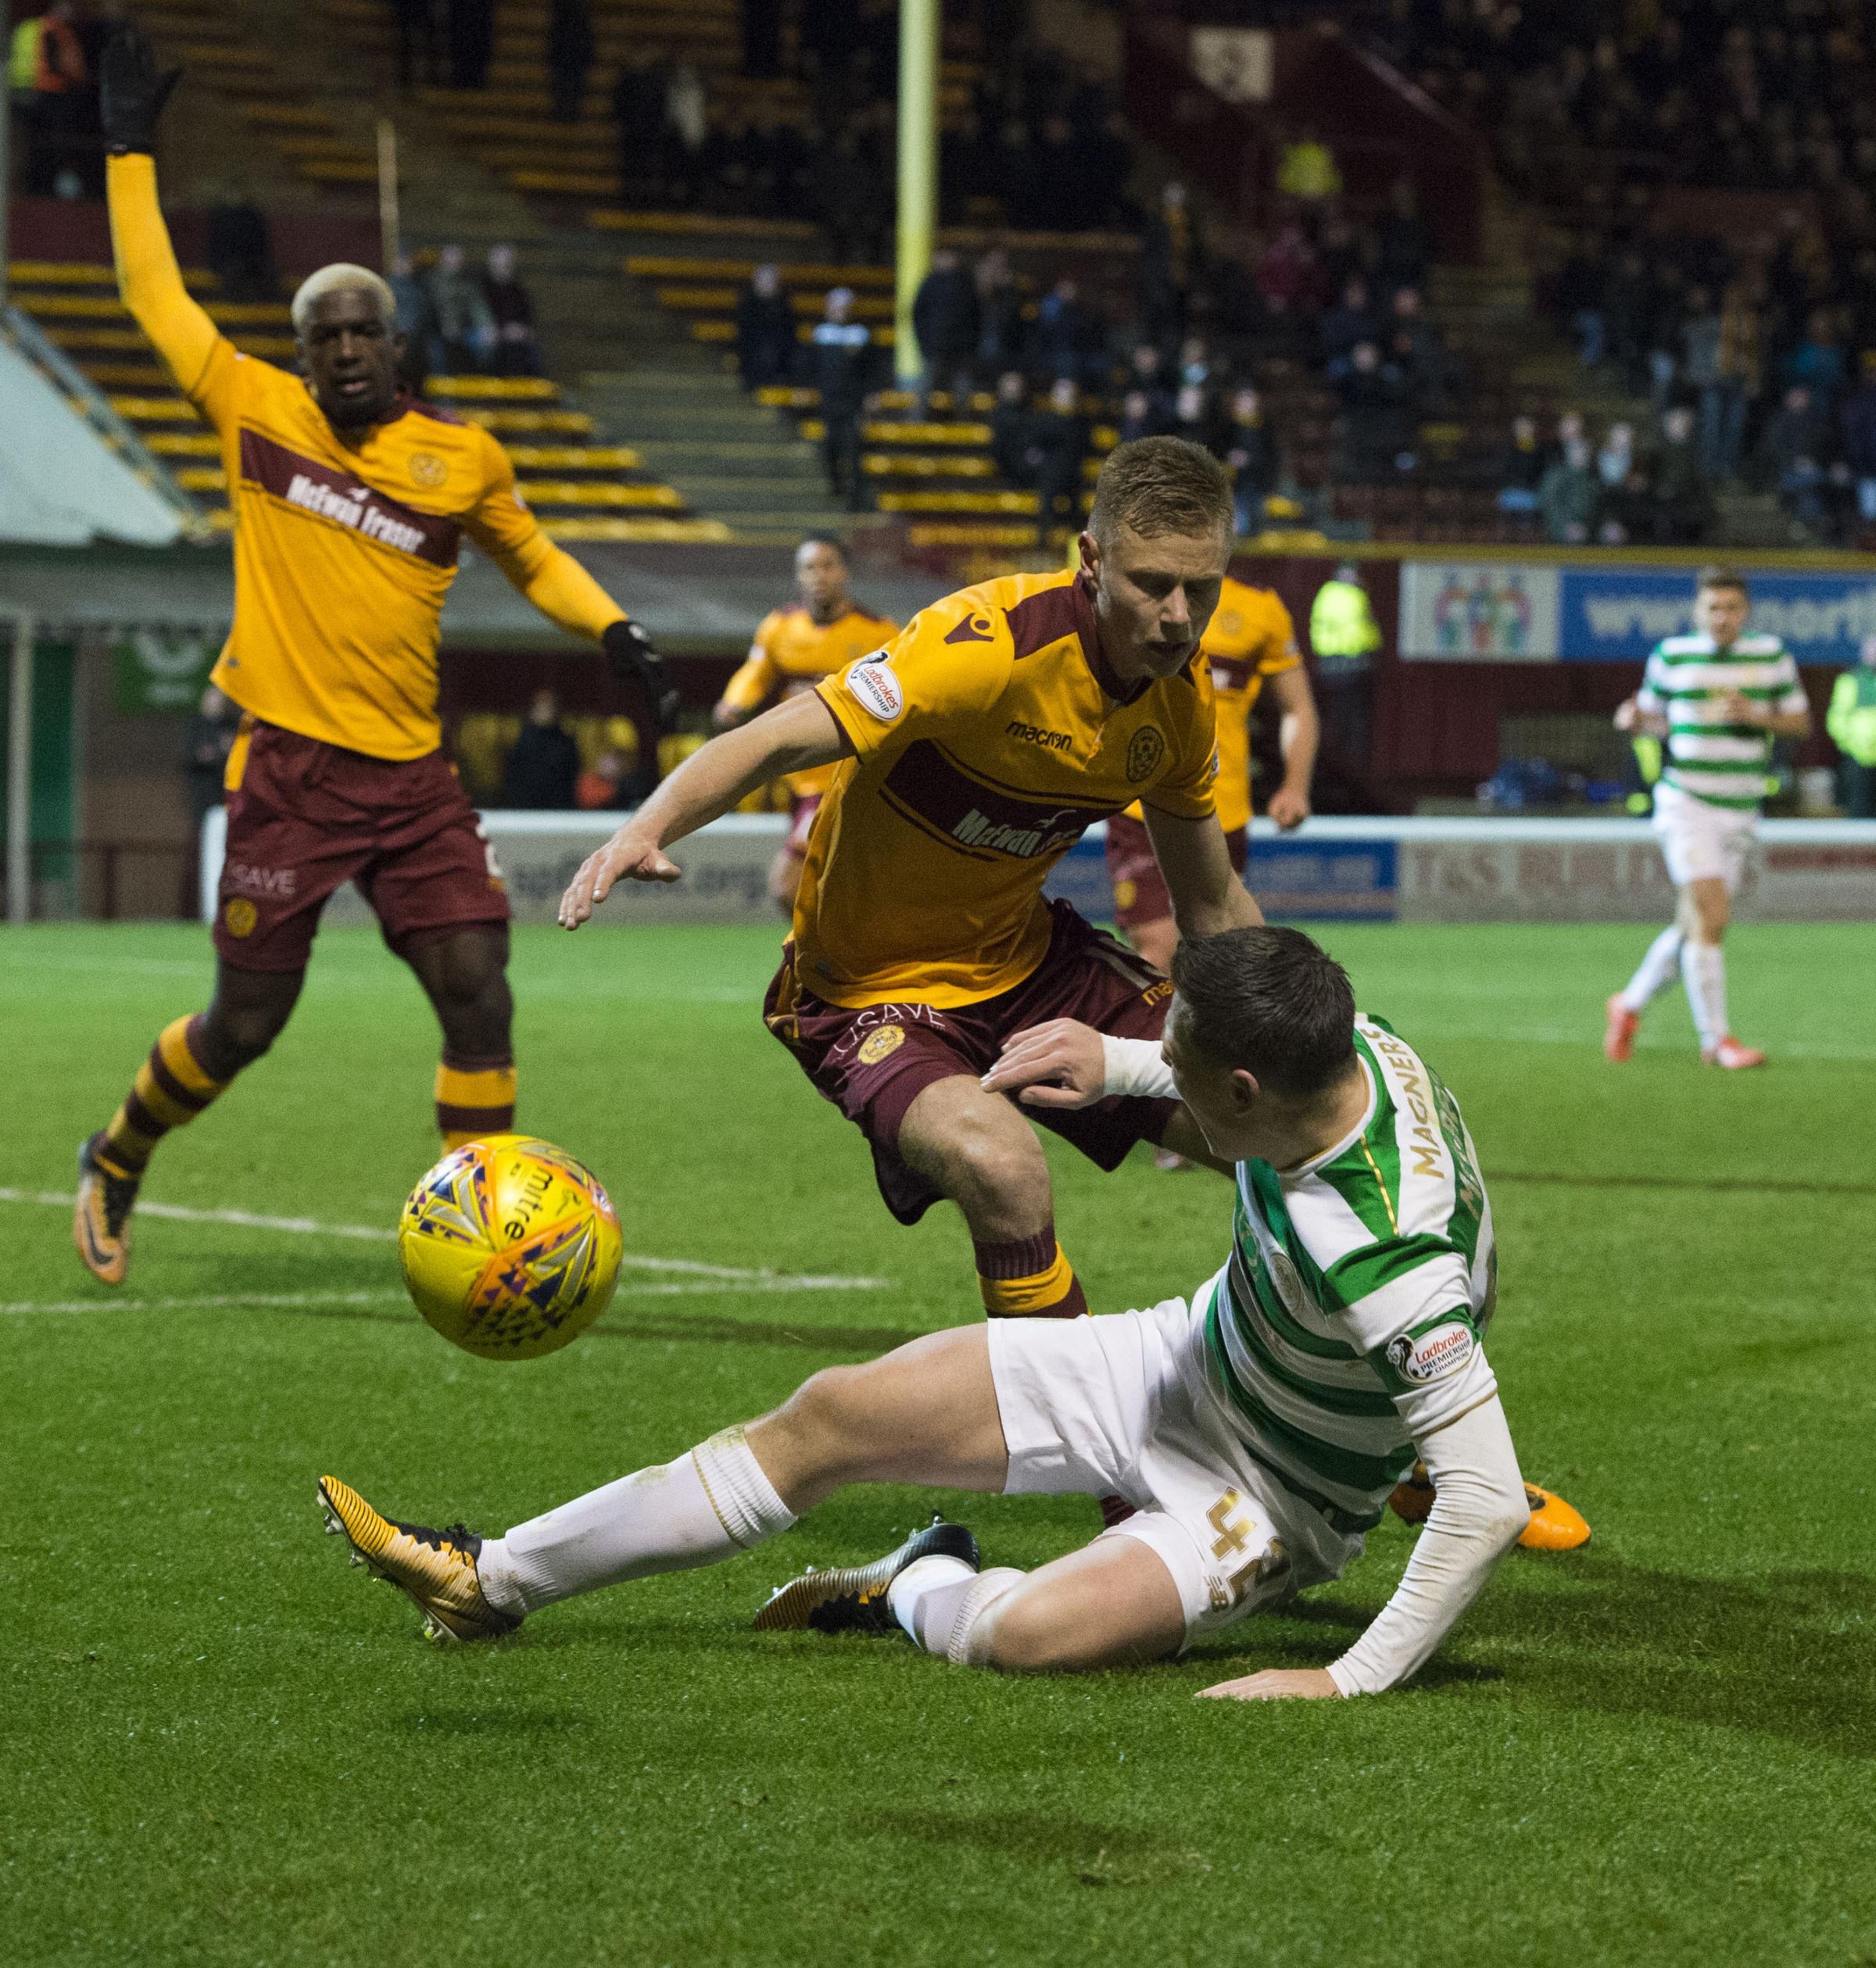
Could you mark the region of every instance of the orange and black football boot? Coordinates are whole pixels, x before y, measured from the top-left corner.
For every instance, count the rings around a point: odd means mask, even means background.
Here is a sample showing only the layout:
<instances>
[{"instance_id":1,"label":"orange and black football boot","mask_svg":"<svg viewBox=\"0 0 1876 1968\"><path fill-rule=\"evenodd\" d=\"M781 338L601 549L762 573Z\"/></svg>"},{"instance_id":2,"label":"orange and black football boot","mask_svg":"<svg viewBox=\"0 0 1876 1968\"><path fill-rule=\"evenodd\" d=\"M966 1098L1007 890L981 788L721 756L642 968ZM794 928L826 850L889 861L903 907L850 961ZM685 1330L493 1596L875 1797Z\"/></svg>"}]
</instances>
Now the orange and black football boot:
<instances>
[{"instance_id":1,"label":"orange and black football boot","mask_svg":"<svg viewBox=\"0 0 1876 1968\"><path fill-rule=\"evenodd\" d=\"M320 1478L317 1492L328 1534L344 1536L351 1548L351 1560L403 1592L424 1615L425 1637L442 1644L498 1639L518 1629L521 1617L496 1609L483 1594L475 1562L484 1540L460 1523L439 1530L388 1519L375 1510L351 1487L329 1476Z\"/></svg>"},{"instance_id":2,"label":"orange and black football boot","mask_svg":"<svg viewBox=\"0 0 1876 1968\"><path fill-rule=\"evenodd\" d=\"M98 1153L104 1136L100 1132L87 1139L78 1153L78 1179L73 1223L74 1243L86 1268L104 1284L121 1285L127 1274L130 1245L129 1224L141 1178L113 1168Z\"/></svg>"},{"instance_id":3,"label":"orange and black football boot","mask_svg":"<svg viewBox=\"0 0 1876 1968\"><path fill-rule=\"evenodd\" d=\"M1567 1501L1548 1490L1527 1482L1523 1486L1531 1516L1517 1542L1524 1548L1564 1551L1577 1548L1589 1542L1592 1533L1584 1518ZM1411 1473L1395 1488L1388 1501L1395 1515L1409 1524L1423 1524L1430 1512L1436 1493L1423 1465L1416 1462Z\"/></svg>"}]
</instances>

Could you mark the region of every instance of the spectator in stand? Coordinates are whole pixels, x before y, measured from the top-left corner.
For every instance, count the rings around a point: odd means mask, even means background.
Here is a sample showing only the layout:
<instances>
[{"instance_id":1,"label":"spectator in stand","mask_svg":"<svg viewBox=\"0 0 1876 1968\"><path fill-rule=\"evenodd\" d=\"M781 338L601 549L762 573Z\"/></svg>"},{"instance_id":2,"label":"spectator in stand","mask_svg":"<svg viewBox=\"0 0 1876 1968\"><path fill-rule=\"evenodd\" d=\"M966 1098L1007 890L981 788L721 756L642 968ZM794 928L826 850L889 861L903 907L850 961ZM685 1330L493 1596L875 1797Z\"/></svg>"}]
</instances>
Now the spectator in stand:
<instances>
[{"instance_id":1,"label":"spectator in stand","mask_svg":"<svg viewBox=\"0 0 1876 1968\"><path fill-rule=\"evenodd\" d=\"M736 325L737 360L742 386L747 392L786 381L794 367L797 343L795 317L777 265L765 263L756 267L738 302Z\"/></svg>"},{"instance_id":2,"label":"spectator in stand","mask_svg":"<svg viewBox=\"0 0 1876 1968\"><path fill-rule=\"evenodd\" d=\"M1147 399L1155 435L1170 430L1173 413L1172 391L1161 349L1151 341L1137 343L1130 354L1121 385L1123 393L1140 392Z\"/></svg>"},{"instance_id":3,"label":"spectator in stand","mask_svg":"<svg viewBox=\"0 0 1876 1968\"><path fill-rule=\"evenodd\" d=\"M929 419L934 393L942 386L949 391L952 416L968 414L974 386L973 370L981 330L976 281L954 250L940 247L932 254L930 269L916 291L912 310L913 325L923 367L919 414Z\"/></svg>"},{"instance_id":4,"label":"spectator in stand","mask_svg":"<svg viewBox=\"0 0 1876 1968\"><path fill-rule=\"evenodd\" d=\"M559 700L553 690L543 689L534 693L528 716L503 764L502 793L504 804L514 808L557 810L573 808L580 760L578 743L561 723Z\"/></svg>"},{"instance_id":5,"label":"spectator in stand","mask_svg":"<svg viewBox=\"0 0 1876 1968\"><path fill-rule=\"evenodd\" d=\"M1092 372L1097 367L1102 338L1098 324L1081 299L1078 282L1065 276L1057 281L1040 305L1032 338L1036 364L1054 379L1070 381L1079 387L1084 380L1097 381Z\"/></svg>"},{"instance_id":6,"label":"spectator in stand","mask_svg":"<svg viewBox=\"0 0 1876 1968\"><path fill-rule=\"evenodd\" d=\"M888 209L883 200L891 183L868 166L859 132L850 123L824 152L818 170L819 218L837 263L850 263L872 259L882 250L888 224Z\"/></svg>"},{"instance_id":7,"label":"spectator in stand","mask_svg":"<svg viewBox=\"0 0 1876 1968\"><path fill-rule=\"evenodd\" d=\"M1538 501L1547 540L1554 544L1581 544L1588 541L1597 513L1599 485L1587 439L1573 433L1563 439L1560 454L1546 469L1538 486Z\"/></svg>"},{"instance_id":8,"label":"spectator in stand","mask_svg":"<svg viewBox=\"0 0 1876 1968\"><path fill-rule=\"evenodd\" d=\"M1702 392L1699 408L1701 437L1709 478L1716 481L1736 478L1742 465L1748 420L1763 391L1765 366L1762 309L1763 284L1735 279L1723 295L1717 363L1717 381L1710 395Z\"/></svg>"},{"instance_id":9,"label":"spectator in stand","mask_svg":"<svg viewBox=\"0 0 1876 1968\"><path fill-rule=\"evenodd\" d=\"M1171 415L1146 392L1138 388L1126 388L1120 398L1117 441L1122 443L1135 442L1144 438L1169 434L1171 426Z\"/></svg>"},{"instance_id":10,"label":"spectator in stand","mask_svg":"<svg viewBox=\"0 0 1876 1968\"><path fill-rule=\"evenodd\" d=\"M1556 277L1553 300L1558 317L1576 339L1580 363L1586 368L1598 367L1604 358L1606 345L1606 320L1603 309L1604 273L1602 257L1595 252L1590 235L1578 234Z\"/></svg>"},{"instance_id":11,"label":"spectator in stand","mask_svg":"<svg viewBox=\"0 0 1876 1968\"><path fill-rule=\"evenodd\" d=\"M1696 434L1695 412L1686 405L1677 405L1663 419L1661 447L1655 461L1652 486L1653 510L1651 535L1656 545L1695 546L1705 538L1713 521L1713 497L1702 461Z\"/></svg>"},{"instance_id":12,"label":"spectator in stand","mask_svg":"<svg viewBox=\"0 0 1876 1968\"><path fill-rule=\"evenodd\" d=\"M654 51L640 49L619 69L612 93L611 106L617 131L621 197L629 205L643 202L657 204L665 195L668 148L668 80Z\"/></svg>"},{"instance_id":13,"label":"spectator in stand","mask_svg":"<svg viewBox=\"0 0 1876 1968\"><path fill-rule=\"evenodd\" d=\"M439 86L443 79L443 38L437 0L390 0L397 45L397 66L399 89L408 95L417 86Z\"/></svg>"},{"instance_id":14,"label":"spectator in stand","mask_svg":"<svg viewBox=\"0 0 1876 1968\"><path fill-rule=\"evenodd\" d=\"M986 372L1000 374L1022 365L1028 338L1028 326L1024 318L1022 298L1015 279L1007 253L998 247L986 252L979 262L975 272L979 318L979 361Z\"/></svg>"},{"instance_id":15,"label":"spectator in stand","mask_svg":"<svg viewBox=\"0 0 1876 1968\"><path fill-rule=\"evenodd\" d=\"M1539 491L1548 463L1539 436L1535 417L1522 413L1513 418L1509 438L1500 453L1495 474L1498 488L1497 503L1500 511L1515 515L1533 515L1539 510Z\"/></svg>"},{"instance_id":16,"label":"spectator in stand","mask_svg":"<svg viewBox=\"0 0 1876 1968\"><path fill-rule=\"evenodd\" d=\"M641 803L653 788L646 773L639 768L635 748L628 754L617 746L608 745L599 753L592 766L581 771L575 782L572 804L580 810L590 811L628 810Z\"/></svg>"},{"instance_id":17,"label":"spectator in stand","mask_svg":"<svg viewBox=\"0 0 1876 1968\"><path fill-rule=\"evenodd\" d=\"M1184 183L1174 178L1162 187L1158 207L1143 234L1140 263L1142 318L1147 338L1170 345L1184 334L1192 289L1201 277L1204 259L1202 246Z\"/></svg>"},{"instance_id":18,"label":"spectator in stand","mask_svg":"<svg viewBox=\"0 0 1876 1968\"><path fill-rule=\"evenodd\" d=\"M1175 396L1172 434L1209 450L1223 460L1226 447L1225 425L1210 392L1203 384L1182 382Z\"/></svg>"},{"instance_id":19,"label":"spectator in stand","mask_svg":"<svg viewBox=\"0 0 1876 1968\"><path fill-rule=\"evenodd\" d=\"M1412 410L1407 386L1397 367L1384 360L1374 342L1359 343L1334 379L1342 407L1342 453L1347 474L1359 481L1371 481L1415 467Z\"/></svg>"},{"instance_id":20,"label":"spectator in stand","mask_svg":"<svg viewBox=\"0 0 1876 1968\"><path fill-rule=\"evenodd\" d=\"M493 325L492 367L494 373L504 377L541 375L542 366L531 294L517 277L516 249L502 243L490 249L481 287Z\"/></svg>"},{"instance_id":21,"label":"spectator in stand","mask_svg":"<svg viewBox=\"0 0 1876 1968\"><path fill-rule=\"evenodd\" d=\"M1854 486L1857 513L1864 528L1876 528L1876 349L1865 349L1861 359L1860 387L1846 400L1841 416L1842 450L1844 461Z\"/></svg>"},{"instance_id":22,"label":"spectator in stand","mask_svg":"<svg viewBox=\"0 0 1876 1968\"><path fill-rule=\"evenodd\" d=\"M1324 313L1318 327L1318 342L1321 360L1325 366L1350 354L1357 342L1374 339L1377 332L1366 281L1357 276L1343 284L1337 302Z\"/></svg>"},{"instance_id":23,"label":"spectator in stand","mask_svg":"<svg viewBox=\"0 0 1876 1968\"><path fill-rule=\"evenodd\" d=\"M205 259L209 271L216 277L220 298L228 302L254 304L278 299L279 282L273 261L267 216L242 188L231 183L224 185L206 216Z\"/></svg>"},{"instance_id":24,"label":"spectator in stand","mask_svg":"<svg viewBox=\"0 0 1876 1968\"><path fill-rule=\"evenodd\" d=\"M73 20L76 9L72 0L55 0L38 19L29 129L23 187L27 195L79 196L82 186L79 166L86 91L91 80Z\"/></svg>"},{"instance_id":25,"label":"spectator in stand","mask_svg":"<svg viewBox=\"0 0 1876 1968\"><path fill-rule=\"evenodd\" d=\"M1723 317L1710 288L1698 285L1689 289L1686 313L1681 325L1678 368L1679 386L1699 407L1719 388ZM1704 471L1712 471L1703 410L1699 413L1699 442Z\"/></svg>"},{"instance_id":26,"label":"spectator in stand","mask_svg":"<svg viewBox=\"0 0 1876 1968\"><path fill-rule=\"evenodd\" d=\"M1299 201L1308 209L1323 206L1342 195L1343 181L1330 148L1315 131L1301 131L1283 146L1276 174L1276 188L1280 195Z\"/></svg>"},{"instance_id":27,"label":"spectator in stand","mask_svg":"<svg viewBox=\"0 0 1876 1968\"><path fill-rule=\"evenodd\" d=\"M1445 401L1452 381L1451 360L1437 327L1424 313L1421 293L1414 287L1397 289L1391 302L1390 353L1417 403L1423 406Z\"/></svg>"},{"instance_id":28,"label":"spectator in stand","mask_svg":"<svg viewBox=\"0 0 1876 1968\"><path fill-rule=\"evenodd\" d=\"M444 16L449 62L449 82L452 88L479 89L485 86L494 39L495 0L444 0Z\"/></svg>"},{"instance_id":29,"label":"spectator in stand","mask_svg":"<svg viewBox=\"0 0 1876 1968\"><path fill-rule=\"evenodd\" d=\"M812 381L819 392L824 431L823 456L830 494L846 499L853 511L865 510L866 497L861 474L861 424L875 384L876 348L870 327L853 318L854 293L847 287L836 287L826 295L824 318L814 329L810 352Z\"/></svg>"},{"instance_id":30,"label":"spectator in stand","mask_svg":"<svg viewBox=\"0 0 1876 1968\"><path fill-rule=\"evenodd\" d=\"M1292 220L1284 224L1257 262L1255 281L1266 306L1295 313L1307 307L1316 298L1316 263L1314 251L1301 224Z\"/></svg>"},{"instance_id":31,"label":"spectator in stand","mask_svg":"<svg viewBox=\"0 0 1876 1968\"><path fill-rule=\"evenodd\" d=\"M671 73L665 93L662 148L669 188L686 206L696 203L702 189L700 162L710 132L707 97L702 77L695 64L685 60Z\"/></svg>"},{"instance_id":32,"label":"spectator in stand","mask_svg":"<svg viewBox=\"0 0 1876 1968\"><path fill-rule=\"evenodd\" d=\"M428 283L432 327L429 360L431 369L446 374L486 370L492 359L495 344L494 320L478 282L466 271L464 248L454 244L442 247Z\"/></svg>"},{"instance_id":33,"label":"spectator in stand","mask_svg":"<svg viewBox=\"0 0 1876 1968\"><path fill-rule=\"evenodd\" d=\"M1778 496L1779 504L1799 536L1813 535L1822 529L1825 518L1825 484L1831 449L1828 422L1803 384L1793 384L1785 390L1780 409L1768 422L1760 445L1763 474Z\"/></svg>"},{"instance_id":34,"label":"spectator in stand","mask_svg":"<svg viewBox=\"0 0 1876 1968\"><path fill-rule=\"evenodd\" d=\"M596 49L595 33L589 0L550 0L546 40L546 52L551 113L557 120L571 123L581 119Z\"/></svg>"},{"instance_id":35,"label":"spectator in stand","mask_svg":"<svg viewBox=\"0 0 1876 1968\"><path fill-rule=\"evenodd\" d=\"M1653 313L1652 288L1646 262L1641 252L1631 248L1623 253L1605 284L1603 306L1609 356L1617 363L1627 386L1637 391L1645 386L1647 346L1650 338Z\"/></svg>"},{"instance_id":36,"label":"spectator in stand","mask_svg":"<svg viewBox=\"0 0 1876 1968\"><path fill-rule=\"evenodd\" d=\"M1848 368L1846 354L1838 339L1834 315L1831 310L1820 307L1810 311L1804 335L1793 349L1784 367L1786 382L1804 385L1811 392L1812 401L1827 418L1831 414L1847 381Z\"/></svg>"},{"instance_id":37,"label":"spectator in stand","mask_svg":"<svg viewBox=\"0 0 1876 1968\"><path fill-rule=\"evenodd\" d=\"M1610 424L1595 457L1595 471L1605 492L1613 492L1627 481L1635 462L1636 453L1634 427L1630 422L1618 420Z\"/></svg>"},{"instance_id":38,"label":"spectator in stand","mask_svg":"<svg viewBox=\"0 0 1876 1968\"><path fill-rule=\"evenodd\" d=\"M1045 533L1051 524L1065 523L1072 531L1080 530L1083 508L1083 462L1087 454L1090 427L1081 406L1079 386L1072 377L1062 376L1053 384L1045 405L1033 422L1029 450L1040 522Z\"/></svg>"},{"instance_id":39,"label":"spectator in stand","mask_svg":"<svg viewBox=\"0 0 1876 1968\"><path fill-rule=\"evenodd\" d=\"M1652 488L1645 464L1635 458L1619 484L1603 486L1598 495L1595 514L1595 540L1602 546L1616 546L1645 542L1650 536L1655 510Z\"/></svg>"},{"instance_id":40,"label":"spectator in stand","mask_svg":"<svg viewBox=\"0 0 1876 1968\"><path fill-rule=\"evenodd\" d=\"M994 406L990 419L990 453L999 474L1013 485L1026 485L1029 481L1031 464L1029 456L1033 420L1028 406L1028 380L1019 370L1007 370L997 378Z\"/></svg>"},{"instance_id":41,"label":"spectator in stand","mask_svg":"<svg viewBox=\"0 0 1876 1968\"><path fill-rule=\"evenodd\" d=\"M1391 188L1387 209L1377 226L1380 275L1387 288L1421 288L1424 283L1430 258L1427 238L1420 214L1419 193L1412 180L1396 179Z\"/></svg>"},{"instance_id":42,"label":"spectator in stand","mask_svg":"<svg viewBox=\"0 0 1876 1968\"><path fill-rule=\"evenodd\" d=\"M1261 394L1253 385L1242 385L1233 392L1223 428L1223 460L1234 476L1234 526L1238 535L1248 535L1261 531L1264 504L1276 488L1280 464L1278 448L1264 416Z\"/></svg>"},{"instance_id":43,"label":"spectator in stand","mask_svg":"<svg viewBox=\"0 0 1876 1968\"><path fill-rule=\"evenodd\" d=\"M427 274L419 271L408 252L397 254L388 280L396 305L396 331L403 338L403 351L396 368L400 384L414 396L422 397L428 379L430 352L435 339L435 324Z\"/></svg>"}]
</instances>

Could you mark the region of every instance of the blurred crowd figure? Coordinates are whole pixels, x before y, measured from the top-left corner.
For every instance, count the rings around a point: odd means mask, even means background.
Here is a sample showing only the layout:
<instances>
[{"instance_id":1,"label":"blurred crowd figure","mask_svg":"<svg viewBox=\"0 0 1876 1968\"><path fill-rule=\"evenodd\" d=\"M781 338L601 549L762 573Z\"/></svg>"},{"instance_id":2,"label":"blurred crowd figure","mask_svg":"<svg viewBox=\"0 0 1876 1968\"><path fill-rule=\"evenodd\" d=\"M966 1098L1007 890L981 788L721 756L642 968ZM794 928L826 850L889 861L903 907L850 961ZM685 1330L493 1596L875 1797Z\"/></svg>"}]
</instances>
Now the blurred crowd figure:
<instances>
[{"instance_id":1,"label":"blurred crowd figure","mask_svg":"<svg viewBox=\"0 0 1876 1968\"><path fill-rule=\"evenodd\" d=\"M395 30L399 86L407 91L420 86L474 89L485 87L494 48L496 0L387 0Z\"/></svg>"},{"instance_id":2,"label":"blurred crowd figure","mask_svg":"<svg viewBox=\"0 0 1876 1968\"><path fill-rule=\"evenodd\" d=\"M27 195L79 199L103 195L104 161L97 81L103 45L114 23L109 11L80 0L51 0L51 5L31 8L9 33L7 84L17 190Z\"/></svg>"},{"instance_id":3,"label":"blurred crowd figure","mask_svg":"<svg viewBox=\"0 0 1876 1968\"><path fill-rule=\"evenodd\" d=\"M581 741L564 721L562 705L556 691L544 688L533 693L525 718L502 762L499 798L507 807L539 810L607 810L635 807L653 791L656 778L642 759L636 736L624 720L607 720L600 732L588 729L588 744L595 746L589 763L583 760Z\"/></svg>"},{"instance_id":4,"label":"blurred crowd figure","mask_svg":"<svg viewBox=\"0 0 1876 1968\"><path fill-rule=\"evenodd\" d=\"M404 381L418 392L429 373L533 376L542 373L532 299L518 274L516 249L504 243L490 248L481 272L471 273L464 248L451 243L425 255L399 254L388 277L396 303L398 329L406 338Z\"/></svg>"}]
</instances>

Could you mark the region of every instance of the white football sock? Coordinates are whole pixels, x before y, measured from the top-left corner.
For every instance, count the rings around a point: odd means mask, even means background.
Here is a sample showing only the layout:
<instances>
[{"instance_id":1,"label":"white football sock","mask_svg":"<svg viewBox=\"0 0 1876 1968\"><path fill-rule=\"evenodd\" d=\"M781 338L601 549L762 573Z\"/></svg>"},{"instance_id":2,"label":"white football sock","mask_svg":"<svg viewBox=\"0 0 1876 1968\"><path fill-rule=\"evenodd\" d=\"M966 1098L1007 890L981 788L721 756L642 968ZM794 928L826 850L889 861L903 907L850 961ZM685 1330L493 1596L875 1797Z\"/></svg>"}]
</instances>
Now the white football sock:
<instances>
[{"instance_id":1,"label":"white football sock","mask_svg":"<svg viewBox=\"0 0 1876 1968\"><path fill-rule=\"evenodd\" d=\"M1681 959L1683 980L1703 1051L1713 1050L1729 1032L1724 955L1720 946L1688 939L1683 946Z\"/></svg>"},{"instance_id":2,"label":"white football sock","mask_svg":"<svg viewBox=\"0 0 1876 1968\"><path fill-rule=\"evenodd\" d=\"M1682 933L1677 925L1664 929L1652 942L1638 969L1620 994L1620 1000L1631 1012L1639 1014L1676 976L1682 947Z\"/></svg>"},{"instance_id":3,"label":"white football sock","mask_svg":"<svg viewBox=\"0 0 1876 1968\"><path fill-rule=\"evenodd\" d=\"M900 1625L915 1642L936 1653L944 1653L950 1627L964 1589L978 1576L976 1571L959 1558L935 1553L915 1561L899 1573L888 1588L888 1607ZM935 1646L929 1637L934 1630L941 1636Z\"/></svg>"},{"instance_id":4,"label":"white football sock","mask_svg":"<svg viewBox=\"0 0 1876 1968\"><path fill-rule=\"evenodd\" d=\"M499 1610L524 1613L600 1587L717 1562L789 1527L796 1519L777 1494L737 1426L708 1439L686 1455L612 1483L513 1528L503 1538L485 1540L476 1563L483 1593Z\"/></svg>"}]
</instances>

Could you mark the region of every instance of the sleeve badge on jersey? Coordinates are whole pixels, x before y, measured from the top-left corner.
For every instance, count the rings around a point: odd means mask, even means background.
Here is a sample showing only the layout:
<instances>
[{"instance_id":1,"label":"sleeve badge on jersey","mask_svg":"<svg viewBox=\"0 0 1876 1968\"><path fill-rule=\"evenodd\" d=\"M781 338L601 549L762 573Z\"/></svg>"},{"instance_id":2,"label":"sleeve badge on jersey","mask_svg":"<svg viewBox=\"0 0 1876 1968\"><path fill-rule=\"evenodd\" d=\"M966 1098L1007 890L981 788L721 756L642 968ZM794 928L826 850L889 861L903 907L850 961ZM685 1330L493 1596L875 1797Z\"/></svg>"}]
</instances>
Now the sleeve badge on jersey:
<instances>
[{"instance_id":1,"label":"sleeve badge on jersey","mask_svg":"<svg viewBox=\"0 0 1876 1968\"><path fill-rule=\"evenodd\" d=\"M1430 1382L1462 1366L1470 1358L1474 1343L1471 1329L1462 1322L1445 1322L1420 1334L1399 1334L1385 1349L1387 1362L1403 1379L1419 1385Z\"/></svg>"},{"instance_id":2,"label":"sleeve badge on jersey","mask_svg":"<svg viewBox=\"0 0 1876 1968\"><path fill-rule=\"evenodd\" d=\"M1126 775L1128 783L1138 785L1149 778L1160 765L1166 749L1165 737L1155 726L1144 725L1135 732L1129 745L1126 762Z\"/></svg>"},{"instance_id":3,"label":"sleeve badge on jersey","mask_svg":"<svg viewBox=\"0 0 1876 1968\"><path fill-rule=\"evenodd\" d=\"M876 719L886 723L897 720L906 707L903 687L890 665L888 652L883 649L861 659L850 667L844 680L847 689Z\"/></svg>"}]
</instances>

